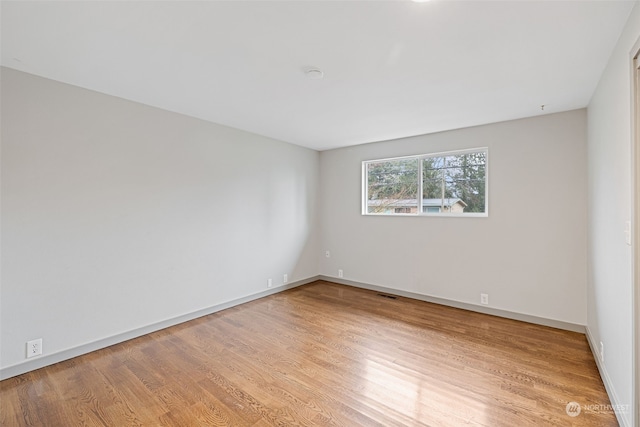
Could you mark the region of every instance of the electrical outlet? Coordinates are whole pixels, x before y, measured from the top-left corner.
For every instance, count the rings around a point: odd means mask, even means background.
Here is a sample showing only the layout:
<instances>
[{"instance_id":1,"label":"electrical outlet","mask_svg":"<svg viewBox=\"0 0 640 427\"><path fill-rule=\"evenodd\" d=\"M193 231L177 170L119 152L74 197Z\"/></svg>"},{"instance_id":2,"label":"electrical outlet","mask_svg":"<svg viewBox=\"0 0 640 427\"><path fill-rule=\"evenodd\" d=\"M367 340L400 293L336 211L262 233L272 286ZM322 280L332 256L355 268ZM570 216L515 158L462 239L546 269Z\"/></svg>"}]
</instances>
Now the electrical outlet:
<instances>
[{"instance_id":1,"label":"electrical outlet","mask_svg":"<svg viewBox=\"0 0 640 427\"><path fill-rule=\"evenodd\" d=\"M604 346L603 342L600 342L600 354L599 354L601 362L604 362Z\"/></svg>"},{"instance_id":2,"label":"electrical outlet","mask_svg":"<svg viewBox=\"0 0 640 427\"><path fill-rule=\"evenodd\" d=\"M487 294L482 293L480 296L480 300L481 304L488 305L489 303L489 295Z\"/></svg>"},{"instance_id":3,"label":"electrical outlet","mask_svg":"<svg viewBox=\"0 0 640 427\"><path fill-rule=\"evenodd\" d=\"M272 279L268 279L267 284L267 285L270 289L272 286Z\"/></svg>"},{"instance_id":4,"label":"electrical outlet","mask_svg":"<svg viewBox=\"0 0 640 427\"><path fill-rule=\"evenodd\" d=\"M627 245L631 246L632 244L632 236L631 223L630 221L626 221L625 223L625 227L624 231L625 235L625 241Z\"/></svg>"},{"instance_id":5,"label":"electrical outlet","mask_svg":"<svg viewBox=\"0 0 640 427\"><path fill-rule=\"evenodd\" d=\"M288 283L288 274L284 274L283 279L283 284L284 284Z\"/></svg>"},{"instance_id":6,"label":"electrical outlet","mask_svg":"<svg viewBox=\"0 0 640 427\"><path fill-rule=\"evenodd\" d=\"M29 358L37 356L42 354L42 339L35 339L37 340L28 341L27 344L27 358Z\"/></svg>"},{"instance_id":7,"label":"electrical outlet","mask_svg":"<svg viewBox=\"0 0 640 427\"><path fill-rule=\"evenodd\" d=\"M331 255L329 250L326 250L325 255L326 258L330 258Z\"/></svg>"},{"instance_id":8,"label":"electrical outlet","mask_svg":"<svg viewBox=\"0 0 640 427\"><path fill-rule=\"evenodd\" d=\"M340 269L338 271L338 276L339 278L343 278L343 271L344 270Z\"/></svg>"}]
</instances>

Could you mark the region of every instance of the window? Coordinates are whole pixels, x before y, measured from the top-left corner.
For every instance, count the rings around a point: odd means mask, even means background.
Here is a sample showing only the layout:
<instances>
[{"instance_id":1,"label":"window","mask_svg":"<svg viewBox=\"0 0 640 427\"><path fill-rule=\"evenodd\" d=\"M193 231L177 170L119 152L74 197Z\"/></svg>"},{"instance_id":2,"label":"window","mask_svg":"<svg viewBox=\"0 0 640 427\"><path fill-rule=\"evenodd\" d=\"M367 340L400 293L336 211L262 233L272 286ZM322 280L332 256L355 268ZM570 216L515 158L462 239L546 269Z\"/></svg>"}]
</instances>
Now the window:
<instances>
[{"instance_id":1,"label":"window","mask_svg":"<svg viewBox=\"0 0 640 427\"><path fill-rule=\"evenodd\" d=\"M423 212L430 213L437 213L441 212L441 208L440 207L436 207L424 206L423 208Z\"/></svg>"},{"instance_id":2,"label":"window","mask_svg":"<svg viewBox=\"0 0 640 427\"><path fill-rule=\"evenodd\" d=\"M367 161L363 162L363 176L364 186L363 215L422 215L487 216L487 178L488 148L405 157L399 158Z\"/></svg>"},{"instance_id":3,"label":"window","mask_svg":"<svg viewBox=\"0 0 640 427\"><path fill-rule=\"evenodd\" d=\"M411 213L411 208L407 207L401 207L399 208L395 208L394 212L397 213Z\"/></svg>"}]
</instances>

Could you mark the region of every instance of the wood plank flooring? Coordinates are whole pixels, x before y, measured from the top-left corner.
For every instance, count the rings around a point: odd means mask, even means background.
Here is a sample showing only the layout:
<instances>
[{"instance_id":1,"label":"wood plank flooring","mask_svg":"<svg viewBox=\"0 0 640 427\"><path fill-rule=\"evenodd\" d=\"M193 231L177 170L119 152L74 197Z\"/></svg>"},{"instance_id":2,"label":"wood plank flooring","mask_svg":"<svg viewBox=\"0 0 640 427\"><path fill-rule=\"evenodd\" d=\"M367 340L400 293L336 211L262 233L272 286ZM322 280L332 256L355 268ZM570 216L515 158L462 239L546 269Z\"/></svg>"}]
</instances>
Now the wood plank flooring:
<instances>
[{"instance_id":1,"label":"wood plank flooring","mask_svg":"<svg viewBox=\"0 0 640 427\"><path fill-rule=\"evenodd\" d=\"M605 407L610 404L584 335L490 316L399 297L393 299L380 296L375 292L318 281L26 374L0 382L0 425L5 426L436 426L617 426L615 415ZM582 413L572 418L566 412L567 402L578 402Z\"/></svg>"}]
</instances>

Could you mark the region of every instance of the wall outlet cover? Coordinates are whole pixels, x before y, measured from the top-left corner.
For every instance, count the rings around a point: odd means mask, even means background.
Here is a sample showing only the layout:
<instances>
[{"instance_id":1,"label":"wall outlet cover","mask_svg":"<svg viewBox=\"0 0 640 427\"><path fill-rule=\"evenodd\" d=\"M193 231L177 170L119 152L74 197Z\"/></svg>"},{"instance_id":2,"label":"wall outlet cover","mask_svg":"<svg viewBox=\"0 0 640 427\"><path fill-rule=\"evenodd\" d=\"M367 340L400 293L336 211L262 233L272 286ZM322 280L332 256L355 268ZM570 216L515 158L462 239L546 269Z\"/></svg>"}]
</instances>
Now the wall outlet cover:
<instances>
[{"instance_id":1,"label":"wall outlet cover","mask_svg":"<svg viewBox=\"0 0 640 427\"><path fill-rule=\"evenodd\" d=\"M29 358L37 356L42 354L42 339L35 339L37 340L28 341L27 344L27 358Z\"/></svg>"}]
</instances>

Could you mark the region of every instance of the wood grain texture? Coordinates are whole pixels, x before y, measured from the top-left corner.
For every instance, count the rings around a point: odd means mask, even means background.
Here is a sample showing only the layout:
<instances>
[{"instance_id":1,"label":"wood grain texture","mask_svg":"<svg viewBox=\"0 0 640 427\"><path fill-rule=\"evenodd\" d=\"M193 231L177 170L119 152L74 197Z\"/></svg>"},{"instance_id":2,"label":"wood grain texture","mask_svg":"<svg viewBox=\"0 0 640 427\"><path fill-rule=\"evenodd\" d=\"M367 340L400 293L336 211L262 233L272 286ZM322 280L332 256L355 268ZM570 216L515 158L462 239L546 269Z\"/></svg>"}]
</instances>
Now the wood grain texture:
<instances>
[{"instance_id":1,"label":"wood grain texture","mask_svg":"<svg viewBox=\"0 0 640 427\"><path fill-rule=\"evenodd\" d=\"M0 426L460 426L617 426L615 415L607 408L609 401L584 335L404 298L386 299L371 291L318 281L0 382ZM579 402L583 411L572 418L566 412L567 402Z\"/></svg>"}]
</instances>

